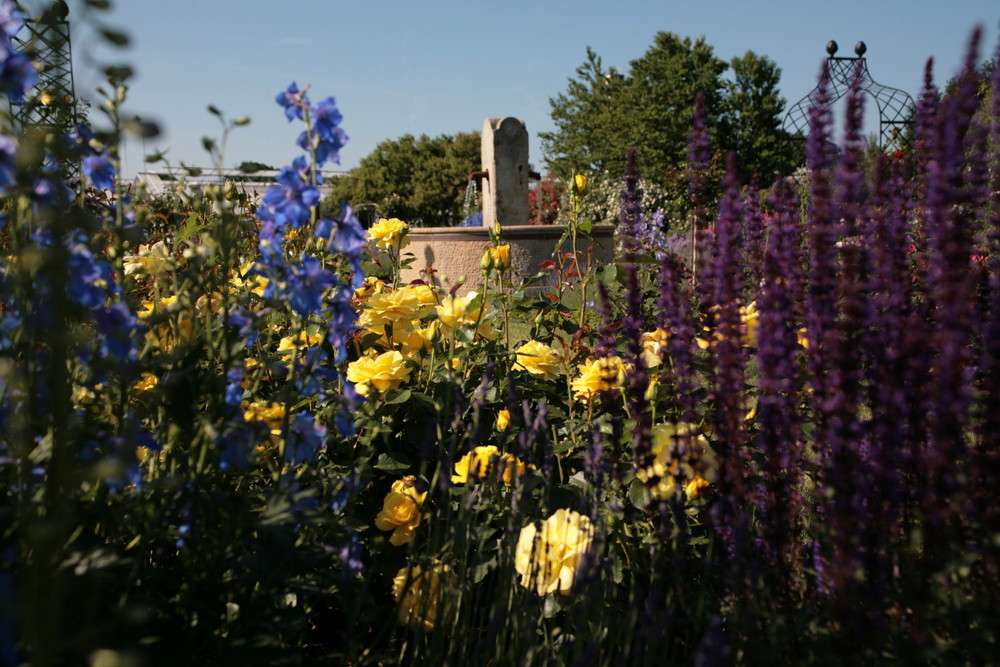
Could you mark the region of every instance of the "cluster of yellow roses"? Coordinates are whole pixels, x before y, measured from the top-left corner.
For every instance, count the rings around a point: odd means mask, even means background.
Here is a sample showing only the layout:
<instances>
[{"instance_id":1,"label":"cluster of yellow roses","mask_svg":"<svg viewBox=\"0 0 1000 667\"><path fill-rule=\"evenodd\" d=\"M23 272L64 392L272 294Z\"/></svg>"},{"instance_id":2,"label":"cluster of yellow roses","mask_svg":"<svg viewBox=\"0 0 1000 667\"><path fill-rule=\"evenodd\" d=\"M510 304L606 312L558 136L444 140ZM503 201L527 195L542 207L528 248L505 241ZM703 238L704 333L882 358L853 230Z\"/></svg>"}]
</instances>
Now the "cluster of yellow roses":
<instances>
[{"instance_id":1,"label":"cluster of yellow roses","mask_svg":"<svg viewBox=\"0 0 1000 667\"><path fill-rule=\"evenodd\" d=\"M602 392L618 391L623 385L627 370L623 361L616 356L587 359L576 366L574 377L569 382L575 401L588 402ZM566 357L553 347L535 340L530 340L515 350L515 362L513 366L514 370L523 370L540 379L555 380L567 371ZM668 334L663 328L642 333L640 340L644 362L649 369L660 366L666 353Z\"/></svg>"}]
</instances>

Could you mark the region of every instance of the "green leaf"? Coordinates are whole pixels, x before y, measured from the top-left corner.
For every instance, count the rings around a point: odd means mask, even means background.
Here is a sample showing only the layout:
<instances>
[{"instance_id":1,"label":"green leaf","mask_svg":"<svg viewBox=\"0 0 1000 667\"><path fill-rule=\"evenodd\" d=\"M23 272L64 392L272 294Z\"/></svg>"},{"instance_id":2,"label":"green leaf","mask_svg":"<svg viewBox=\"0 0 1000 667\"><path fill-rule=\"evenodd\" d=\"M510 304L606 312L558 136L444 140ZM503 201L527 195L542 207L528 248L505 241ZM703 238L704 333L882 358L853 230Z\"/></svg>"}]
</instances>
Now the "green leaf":
<instances>
[{"instance_id":1,"label":"green leaf","mask_svg":"<svg viewBox=\"0 0 1000 667\"><path fill-rule=\"evenodd\" d=\"M386 472L398 472L406 470L410 468L411 464L388 453L384 453L379 456L377 461L373 467Z\"/></svg>"},{"instance_id":2,"label":"green leaf","mask_svg":"<svg viewBox=\"0 0 1000 667\"><path fill-rule=\"evenodd\" d=\"M606 285L613 284L617 276L617 264L608 264L598 267L595 272L595 275L598 281Z\"/></svg>"},{"instance_id":3,"label":"green leaf","mask_svg":"<svg viewBox=\"0 0 1000 667\"><path fill-rule=\"evenodd\" d=\"M392 405L401 404L407 402L411 396L411 391L407 389L391 389L386 392L383 403L387 405Z\"/></svg>"},{"instance_id":4,"label":"green leaf","mask_svg":"<svg viewBox=\"0 0 1000 667\"><path fill-rule=\"evenodd\" d=\"M649 492L640 480L634 479L629 486L628 496L633 505L639 508L645 508L651 502L652 498Z\"/></svg>"},{"instance_id":5,"label":"green leaf","mask_svg":"<svg viewBox=\"0 0 1000 667\"><path fill-rule=\"evenodd\" d=\"M197 214L193 213L188 216L184 227L177 233L177 241L184 241L205 228L205 224L199 224Z\"/></svg>"}]
</instances>

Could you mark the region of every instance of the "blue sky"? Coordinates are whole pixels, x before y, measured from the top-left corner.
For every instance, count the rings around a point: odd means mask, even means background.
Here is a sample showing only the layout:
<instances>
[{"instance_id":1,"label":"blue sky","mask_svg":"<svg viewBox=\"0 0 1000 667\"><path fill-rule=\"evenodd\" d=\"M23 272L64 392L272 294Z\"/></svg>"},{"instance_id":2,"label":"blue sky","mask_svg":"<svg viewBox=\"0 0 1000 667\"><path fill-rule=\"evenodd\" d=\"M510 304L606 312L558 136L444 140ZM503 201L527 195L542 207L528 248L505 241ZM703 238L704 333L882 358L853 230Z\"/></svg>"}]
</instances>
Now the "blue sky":
<instances>
[{"instance_id":1,"label":"blue sky","mask_svg":"<svg viewBox=\"0 0 1000 667\"><path fill-rule=\"evenodd\" d=\"M251 159L281 167L300 153L293 143L300 129L287 123L273 96L293 81L310 87L312 100L336 97L350 141L342 153L341 169L352 168L381 141L406 134L434 136L481 129L485 117L514 116L525 120L531 137L530 158L536 168L543 166L538 132L552 129L548 99L562 91L591 46L605 63L623 70L648 49L657 30L705 39L725 61L748 50L769 56L782 69L781 92L790 105L813 89L829 39L840 43L840 55L851 55L856 41L866 41L869 70L876 81L917 95L927 57L935 57L935 78L942 85L960 66L973 25L982 24L986 32L980 59L996 54L1000 9L996 0L827 0L820 2L801 0L619 0L566 2L509 0L505 2L290 0L113 0L112 11L81 11L78 0L70 0L77 93L93 99L102 63L129 64L136 72L123 113L155 120L164 131L160 138L126 146L124 170L127 176L143 168L142 150L167 149L171 163L209 165L200 137L220 137L219 123L205 108L212 103L232 118L249 115L252 123L232 133L227 152L227 167ZM93 35L96 24L119 29L131 38L126 49L104 49Z\"/></svg>"}]
</instances>

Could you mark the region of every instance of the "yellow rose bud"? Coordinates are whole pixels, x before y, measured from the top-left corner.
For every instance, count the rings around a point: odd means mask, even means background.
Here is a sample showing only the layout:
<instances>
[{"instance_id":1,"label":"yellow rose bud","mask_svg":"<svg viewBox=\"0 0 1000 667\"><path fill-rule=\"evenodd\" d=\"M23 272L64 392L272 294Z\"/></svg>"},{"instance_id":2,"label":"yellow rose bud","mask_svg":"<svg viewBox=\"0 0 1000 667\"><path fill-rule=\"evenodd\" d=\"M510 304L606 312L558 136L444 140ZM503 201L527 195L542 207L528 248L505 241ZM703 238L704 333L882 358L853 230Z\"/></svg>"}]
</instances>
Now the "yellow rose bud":
<instances>
[{"instance_id":1,"label":"yellow rose bud","mask_svg":"<svg viewBox=\"0 0 1000 667\"><path fill-rule=\"evenodd\" d=\"M576 188L578 193L582 194L586 187L587 180L587 176L583 174L576 174L574 177Z\"/></svg>"},{"instance_id":2,"label":"yellow rose bud","mask_svg":"<svg viewBox=\"0 0 1000 667\"><path fill-rule=\"evenodd\" d=\"M489 249L494 267L500 271L504 271L510 267L510 246L507 244L489 248Z\"/></svg>"},{"instance_id":3,"label":"yellow rose bud","mask_svg":"<svg viewBox=\"0 0 1000 667\"><path fill-rule=\"evenodd\" d=\"M496 422L496 427L498 431L504 431L508 426L510 422L510 412L507 410L499 410Z\"/></svg>"}]
</instances>

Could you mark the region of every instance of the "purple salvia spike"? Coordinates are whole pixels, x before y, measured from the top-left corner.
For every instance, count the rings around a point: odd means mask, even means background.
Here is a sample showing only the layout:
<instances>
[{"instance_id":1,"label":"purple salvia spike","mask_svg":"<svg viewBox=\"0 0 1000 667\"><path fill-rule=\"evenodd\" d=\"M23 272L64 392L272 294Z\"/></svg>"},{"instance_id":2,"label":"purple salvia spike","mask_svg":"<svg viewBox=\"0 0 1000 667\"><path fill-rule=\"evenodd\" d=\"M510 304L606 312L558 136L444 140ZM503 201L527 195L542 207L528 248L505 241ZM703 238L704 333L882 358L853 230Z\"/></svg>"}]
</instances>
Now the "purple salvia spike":
<instances>
[{"instance_id":1,"label":"purple salvia spike","mask_svg":"<svg viewBox=\"0 0 1000 667\"><path fill-rule=\"evenodd\" d=\"M772 201L774 212L762 268L762 285L759 297L759 323L757 360L759 401L757 407L757 421L759 425L758 447L763 455L760 534L769 550L780 588L790 589L798 568L797 546L800 540L802 499L800 488L802 469L802 443L799 429L797 376L798 356L797 322L794 303L796 297L794 265L798 262L797 249L798 226L796 220L799 204L787 181L776 184Z\"/></svg>"},{"instance_id":2,"label":"purple salvia spike","mask_svg":"<svg viewBox=\"0 0 1000 667\"><path fill-rule=\"evenodd\" d=\"M640 216L639 203L642 196L637 187L638 174L634 149L629 149L627 156L625 173L623 178L624 188L621 199L621 226L625 233L624 255L626 314L623 323L622 336L625 342L625 361L630 367L628 374L626 396L630 413L635 421L633 434L634 464L644 468L651 466L651 444L650 439L651 419L645 394L648 386L649 378L640 342L643 325L642 309L643 295L639 280L637 259L639 251L636 232Z\"/></svg>"}]
</instances>

